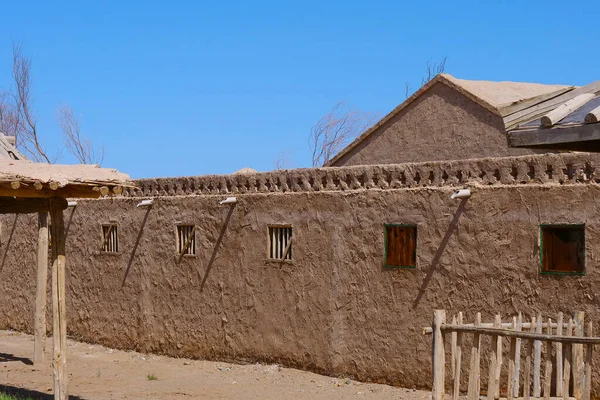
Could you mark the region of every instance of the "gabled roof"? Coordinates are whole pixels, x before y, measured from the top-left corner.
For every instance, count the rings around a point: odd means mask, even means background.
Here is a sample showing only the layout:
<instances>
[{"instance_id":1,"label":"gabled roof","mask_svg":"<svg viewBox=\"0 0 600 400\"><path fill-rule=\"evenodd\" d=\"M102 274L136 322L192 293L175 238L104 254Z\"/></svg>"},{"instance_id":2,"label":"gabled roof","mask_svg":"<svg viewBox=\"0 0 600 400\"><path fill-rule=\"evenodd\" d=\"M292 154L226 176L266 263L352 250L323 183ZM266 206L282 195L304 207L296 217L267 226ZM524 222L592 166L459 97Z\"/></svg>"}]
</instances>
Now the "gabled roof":
<instances>
[{"instance_id":1,"label":"gabled roof","mask_svg":"<svg viewBox=\"0 0 600 400\"><path fill-rule=\"evenodd\" d=\"M479 81L458 79L448 74L439 74L427 83L388 114L362 134L330 160L325 166L330 166L354 149L360 143L366 139L388 121L398 114L419 97L436 84L443 84L463 95L493 113L505 118L520 111L525 108L530 107L530 101L534 98L538 101L550 99L573 90L575 86L537 84L537 83Z\"/></svg>"},{"instance_id":2,"label":"gabled roof","mask_svg":"<svg viewBox=\"0 0 600 400\"><path fill-rule=\"evenodd\" d=\"M577 88L554 98L539 102L521 111L516 119L507 124L510 147L532 147L554 149L589 151L600 151L600 90L600 80L584 86Z\"/></svg>"}]
</instances>

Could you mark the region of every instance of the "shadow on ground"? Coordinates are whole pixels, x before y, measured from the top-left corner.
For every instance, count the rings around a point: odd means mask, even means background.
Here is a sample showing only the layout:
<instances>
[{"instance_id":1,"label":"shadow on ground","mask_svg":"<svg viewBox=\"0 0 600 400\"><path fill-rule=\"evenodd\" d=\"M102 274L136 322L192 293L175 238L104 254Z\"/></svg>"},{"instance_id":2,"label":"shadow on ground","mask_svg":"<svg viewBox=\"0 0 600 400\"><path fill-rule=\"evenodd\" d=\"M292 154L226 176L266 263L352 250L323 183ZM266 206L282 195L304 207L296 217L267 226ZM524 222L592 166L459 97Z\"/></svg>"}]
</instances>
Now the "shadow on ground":
<instances>
[{"instance_id":1,"label":"shadow on ground","mask_svg":"<svg viewBox=\"0 0 600 400\"><path fill-rule=\"evenodd\" d=\"M18 398L23 398L37 400L50 400L54 399L53 394L49 393L45 393L33 390L11 386L3 385L0 384L0 394L8 394L14 396ZM69 396L69 400L86 400L78 396Z\"/></svg>"},{"instance_id":2,"label":"shadow on ground","mask_svg":"<svg viewBox=\"0 0 600 400\"><path fill-rule=\"evenodd\" d=\"M33 365L33 362L28 358L23 358L15 356L12 354L4 353L0 353L0 362L10 362L15 361L19 362L19 361L27 365Z\"/></svg>"}]
</instances>

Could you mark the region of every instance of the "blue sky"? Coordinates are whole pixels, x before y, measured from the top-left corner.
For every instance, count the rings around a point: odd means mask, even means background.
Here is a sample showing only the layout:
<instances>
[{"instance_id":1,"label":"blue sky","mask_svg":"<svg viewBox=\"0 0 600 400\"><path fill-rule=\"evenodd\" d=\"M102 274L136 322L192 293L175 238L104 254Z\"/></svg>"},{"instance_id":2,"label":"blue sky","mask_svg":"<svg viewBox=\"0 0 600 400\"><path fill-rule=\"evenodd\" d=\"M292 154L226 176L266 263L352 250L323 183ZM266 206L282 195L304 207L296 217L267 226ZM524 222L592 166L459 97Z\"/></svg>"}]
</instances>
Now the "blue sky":
<instances>
[{"instance_id":1,"label":"blue sky","mask_svg":"<svg viewBox=\"0 0 600 400\"><path fill-rule=\"evenodd\" d=\"M459 78L522 81L581 85L600 78L600 60L594 26L600 14L594 1L581 1L568 5L552 1L425 2L381 1L307 1L299 2L271 1L104 1L8 2L3 5L0 32L0 86L10 85L11 40L21 42L24 53L33 58L33 91L39 131L48 147L57 149L63 144L55 116L57 107L67 102L82 120L84 133L106 149L105 166L117 168L135 178L226 173L248 166L264 172L275 168L274 161L285 151L289 168L310 166L308 138L311 126L340 100L358 109L384 115L404 100L406 82L416 91L429 59L434 62L448 56L446 71ZM76 162L64 150L60 162Z\"/></svg>"}]
</instances>

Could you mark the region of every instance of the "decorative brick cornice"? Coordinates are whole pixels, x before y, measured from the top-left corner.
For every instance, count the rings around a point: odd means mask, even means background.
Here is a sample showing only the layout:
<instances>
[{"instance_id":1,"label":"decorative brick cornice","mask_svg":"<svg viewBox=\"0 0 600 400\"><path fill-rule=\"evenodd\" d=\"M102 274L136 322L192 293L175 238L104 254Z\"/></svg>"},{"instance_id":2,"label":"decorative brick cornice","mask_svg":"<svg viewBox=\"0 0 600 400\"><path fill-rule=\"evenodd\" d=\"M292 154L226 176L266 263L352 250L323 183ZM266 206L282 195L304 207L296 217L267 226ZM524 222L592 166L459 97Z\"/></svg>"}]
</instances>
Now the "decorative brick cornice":
<instances>
[{"instance_id":1,"label":"decorative brick cornice","mask_svg":"<svg viewBox=\"0 0 600 400\"><path fill-rule=\"evenodd\" d=\"M141 179L134 182L138 187L124 190L122 195L128 197L144 197L190 195L212 195L254 193L271 193L335 191L414 188L419 187L447 187L475 185L556 184L589 183L600 183L600 154L578 153L565 153L451 161L321 168L285 170L250 174L212 175L192 177Z\"/></svg>"}]
</instances>

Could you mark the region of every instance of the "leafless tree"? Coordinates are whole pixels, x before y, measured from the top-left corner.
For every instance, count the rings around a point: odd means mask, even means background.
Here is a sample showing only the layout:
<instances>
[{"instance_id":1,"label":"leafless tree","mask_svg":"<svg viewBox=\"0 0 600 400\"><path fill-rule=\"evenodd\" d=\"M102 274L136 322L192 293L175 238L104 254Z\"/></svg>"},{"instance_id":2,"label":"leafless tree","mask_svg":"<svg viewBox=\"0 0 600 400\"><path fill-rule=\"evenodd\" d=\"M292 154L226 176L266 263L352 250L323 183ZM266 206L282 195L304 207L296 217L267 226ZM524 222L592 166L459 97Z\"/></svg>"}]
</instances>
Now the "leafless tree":
<instances>
[{"instance_id":1,"label":"leafless tree","mask_svg":"<svg viewBox=\"0 0 600 400\"><path fill-rule=\"evenodd\" d=\"M102 146L97 153L90 139L81 133L81 123L69 105L64 105L57 110L57 119L63 133L63 139L66 147L78 160L82 164L102 164L104 157L104 149Z\"/></svg>"},{"instance_id":2,"label":"leafless tree","mask_svg":"<svg viewBox=\"0 0 600 400\"><path fill-rule=\"evenodd\" d=\"M275 160L274 162L276 170L280 170L287 169L289 164L289 162L288 151L282 151Z\"/></svg>"},{"instance_id":3,"label":"leafless tree","mask_svg":"<svg viewBox=\"0 0 600 400\"><path fill-rule=\"evenodd\" d=\"M48 153L41 140L37 127L37 119L33 110L33 100L31 88L31 58L24 55L20 44L13 43L12 50L13 54L12 85L9 89L0 89L0 132L8 136L14 136L16 147L28 158L37 162L55 163L59 154L53 156ZM81 135L79 122L75 117L73 111L69 108L59 114L59 123L64 132L66 146L77 158L82 163L94 162L103 158L103 152L97 157L91 142L85 137Z\"/></svg>"},{"instance_id":4,"label":"leafless tree","mask_svg":"<svg viewBox=\"0 0 600 400\"><path fill-rule=\"evenodd\" d=\"M323 117L312 127L309 141L312 154L312 166L315 167L326 164L331 158L371 125L375 118L359 110L350 108L343 102L338 102L331 110L328 114Z\"/></svg>"},{"instance_id":5,"label":"leafless tree","mask_svg":"<svg viewBox=\"0 0 600 400\"><path fill-rule=\"evenodd\" d=\"M32 106L33 100L31 96L31 59L23 55L20 44L13 43L13 66L12 70L13 86L10 90L3 90L1 105L2 110L0 118L2 119L0 125L5 134L15 137L17 148L30 158L38 162L46 162L50 163L53 161L42 144L39 138L37 128L37 120L32 111Z\"/></svg>"},{"instance_id":6,"label":"leafless tree","mask_svg":"<svg viewBox=\"0 0 600 400\"><path fill-rule=\"evenodd\" d=\"M431 60L428 60L427 65L426 72L425 76L421 79L421 85L425 84L435 77L435 76L444 72L447 59L445 56L440 62L436 62L432 63Z\"/></svg>"},{"instance_id":7,"label":"leafless tree","mask_svg":"<svg viewBox=\"0 0 600 400\"><path fill-rule=\"evenodd\" d=\"M447 59L445 56L440 62L431 62L431 60L428 60L426 69L425 76L422 77L421 81L421 85L424 85L435 77L435 76L444 72ZM406 98L410 97L412 91L410 86L407 81L405 84L405 96Z\"/></svg>"}]
</instances>

